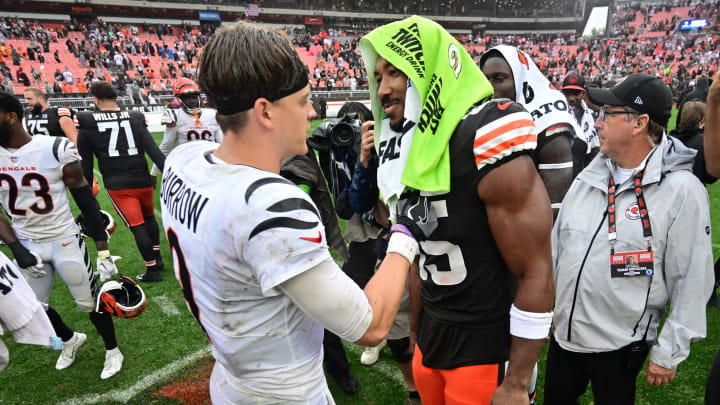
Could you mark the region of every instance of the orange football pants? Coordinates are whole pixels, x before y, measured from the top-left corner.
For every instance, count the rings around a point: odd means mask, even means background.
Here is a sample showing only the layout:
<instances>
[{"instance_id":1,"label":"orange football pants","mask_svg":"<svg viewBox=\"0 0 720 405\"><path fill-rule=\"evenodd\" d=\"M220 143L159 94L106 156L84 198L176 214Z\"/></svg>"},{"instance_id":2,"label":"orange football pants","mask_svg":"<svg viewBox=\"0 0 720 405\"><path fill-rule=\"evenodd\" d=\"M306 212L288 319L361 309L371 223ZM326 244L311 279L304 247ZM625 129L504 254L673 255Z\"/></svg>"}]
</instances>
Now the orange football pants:
<instances>
[{"instance_id":1,"label":"orange football pants","mask_svg":"<svg viewBox=\"0 0 720 405\"><path fill-rule=\"evenodd\" d=\"M422 363L422 353L416 344L413 359L413 372L414 380L422 401L423 405L484 405L489 404L492 397L499 384L499 364L465 366L447 370L426 368Z\"/></svg>"}]
</instances>

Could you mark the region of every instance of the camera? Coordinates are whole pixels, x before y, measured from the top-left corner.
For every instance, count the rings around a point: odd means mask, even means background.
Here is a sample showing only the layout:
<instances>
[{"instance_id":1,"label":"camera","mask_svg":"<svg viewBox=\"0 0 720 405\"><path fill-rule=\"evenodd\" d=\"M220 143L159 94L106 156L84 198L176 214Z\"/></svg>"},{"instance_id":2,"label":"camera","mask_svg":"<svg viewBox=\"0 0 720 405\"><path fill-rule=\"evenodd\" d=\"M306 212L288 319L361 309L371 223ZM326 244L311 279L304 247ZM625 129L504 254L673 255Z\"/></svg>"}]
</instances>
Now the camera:
<instances>
[{"instance_id":1,"label":"camera","mask_svg":"<svg viewBox=\"0 0 720 405\"><path fill-rule=\"evenodd\" d=\"M356 141L361 138L362 133L361 124L356 114L350 114L345 116L338 122L329 128L329 138L331 146L338 151L348 151L353 148Z\"/></svg>"},{"instance_id":2,"label":"camera","mask_svg":"<svg viewBox=\"0 0 720 405\"><path fill-rule=\"evenodd\" d=\"M361 124L356 113L352 113L345 116L335 123L327 122L320 125L315 129L311 137L308 141L309 146L321 153L331 153L336 157L341 159L348 154L351 155L353 160L359 156L360 150L362 133Z\"/></svg>"}]
</instances>

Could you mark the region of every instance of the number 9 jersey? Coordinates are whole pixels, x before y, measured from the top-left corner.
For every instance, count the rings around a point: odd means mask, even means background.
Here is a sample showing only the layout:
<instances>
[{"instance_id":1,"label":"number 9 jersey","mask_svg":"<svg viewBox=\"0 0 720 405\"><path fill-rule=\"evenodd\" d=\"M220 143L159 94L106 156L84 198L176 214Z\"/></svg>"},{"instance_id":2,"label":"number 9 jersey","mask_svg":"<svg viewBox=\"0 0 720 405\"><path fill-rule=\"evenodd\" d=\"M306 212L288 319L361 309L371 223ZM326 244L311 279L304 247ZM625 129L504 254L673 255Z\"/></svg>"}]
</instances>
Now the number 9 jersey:
<instances>
[{"instance_id":1,"label":"number 9 jersey","mask_svg":"<svg viewBox=\"0 0 720 405\"><path fill-rule=\"evenodd\" d=\"M30 142L15 150L10 150L0 147L0 195L4 209L11 216L13 228L19 239L26 240L41 240L46 241L60 239L77 234L79 230L69 209L67 193L63 177L63 166L81 160L76 147L69 139L65 138L35 135Z\"/></svg>"}]
</instances>

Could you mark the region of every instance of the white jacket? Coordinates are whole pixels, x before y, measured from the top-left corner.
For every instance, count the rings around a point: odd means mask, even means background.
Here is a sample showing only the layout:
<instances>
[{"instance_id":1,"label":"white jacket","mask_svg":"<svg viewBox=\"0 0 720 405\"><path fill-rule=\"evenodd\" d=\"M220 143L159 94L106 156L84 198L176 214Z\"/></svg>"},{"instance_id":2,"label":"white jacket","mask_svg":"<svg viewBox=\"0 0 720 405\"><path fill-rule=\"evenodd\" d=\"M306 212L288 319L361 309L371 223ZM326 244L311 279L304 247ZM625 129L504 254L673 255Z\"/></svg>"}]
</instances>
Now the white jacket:
<instances>
[{"instance_id":1,"label":"white jacket","mask_svg":"<svg viewBox=\"0 0 720 405\"><path fill-rule=\"evenodd\" d=\"M674 369L689 355L690 343L706 336L706 303L714 283L708 195L704 187L691 172L695 151L688 148L675 138L665 136L649 157L642 183L651 223L655 273L652 277L610 278L610 245L608 239L607 198L608 182L612 166L607 156L601 152L576 179L564 198L552 235L555 286L554 337L564 350L585 353L614 351L641 339L647 331L647 342L655 342L649 359L663 368ZM634 180L634 172L632 177L619 186L616 195L617 239L615 252L640 251L648 249L640 220L632 210L637 200L631 186ZM672 305L659 337L658 327L669 299Z\"/></svg>"}]
</instances>

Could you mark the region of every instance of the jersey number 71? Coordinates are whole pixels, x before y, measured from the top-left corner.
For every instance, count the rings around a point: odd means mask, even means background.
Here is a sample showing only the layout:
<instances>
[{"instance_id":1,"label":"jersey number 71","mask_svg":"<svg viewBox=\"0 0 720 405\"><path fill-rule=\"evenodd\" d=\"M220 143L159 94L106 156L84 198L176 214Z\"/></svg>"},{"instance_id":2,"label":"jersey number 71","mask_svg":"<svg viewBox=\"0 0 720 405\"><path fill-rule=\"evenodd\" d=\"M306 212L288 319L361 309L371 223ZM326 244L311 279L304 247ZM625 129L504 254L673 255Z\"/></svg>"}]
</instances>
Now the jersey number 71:
<instances>
[{"instance_id":1,"label":"jersey number 71","mask_svg":"<svg viewBox=\"0 0 720 405\"><path fill-rule=\"evenodd\" d=\"M123 121L102 122L98 123L98 130L101 132L106 133L110 130L110 137L108 147L108 155L111 157L115 157L120 156L120 152L117 147L118 138L121 130L127 141L127 151L124 155L130 156L139 154L135 144L132 128L128 120L121 120Z\"/></svg>"}]
</instances>

